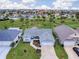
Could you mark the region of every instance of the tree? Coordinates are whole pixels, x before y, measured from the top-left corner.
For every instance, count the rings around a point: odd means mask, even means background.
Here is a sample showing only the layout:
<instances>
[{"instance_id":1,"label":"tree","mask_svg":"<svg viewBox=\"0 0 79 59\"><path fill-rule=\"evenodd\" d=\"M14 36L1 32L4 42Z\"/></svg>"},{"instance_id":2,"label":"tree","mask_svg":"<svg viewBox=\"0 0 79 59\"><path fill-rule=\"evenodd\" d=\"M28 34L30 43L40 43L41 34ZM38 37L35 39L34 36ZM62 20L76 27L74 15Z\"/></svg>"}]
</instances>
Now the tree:
<instances>
[{"instance_id":1,"label":"tree","mask_svg":"<svg viewBox=\"0 0 79 59\"><path fill-rule=\"evenodd\" d=\"M40 21L38 20L40 20L40 15L39 17L38 15L36 20Z\"/></svg>"},{"instance_id":2,"label":"tree","mask_svg":"<svg viewBox=\"0 0 79 59\"><path fill-rule=\"evenodd\" d=\"M12 24L14 21L13 19L9 19L9 20Z\"/></svg>"},{"instance_id":3,"label":"tree","mask_svg":"<svg viewBox=\"0 0 79 59\"><path fill-rule=\"evenodd\" d=\"M49 19L49 22L52 22L53 20L51 16Z\"/></svg>"},{"instance_id":4,"label":"tree","mask_svg":"<svg viewBox=\"0 0 79 59\"><path fill-rule=\"evenodd\" d=\"M42 17L44 22L46 17L44 16L43 16Z\"/></svg>"},{"instance_id":5,"label":"tree","mask_svg":"<svg viewBox=\"0 0 79 59\"><path fill-rule=\"evenodd\" d=\"M20 22L23 22L24 20L24 18L20 18Z\"/></svg>"},{"instance_id":6,"label":"tree","mask_svg":"<svg viewBox=\"0 0 79 59\"><path fill-rule=\"evenodd\" d=\"M8 29L8 27L6 26L4 26L4 29Z\"/></svg>"},{"instance_id":7,"label":"tree","mask_svg":"<svg viewBox=\"0 0 79 59\"><path fill-rule=\"evenodd\" d=\"M77 12L76 15L77 20L79 21L79 12Z\"/></svg>"},{"instance_id":8,"label":"tree","mask_svg":"<svg viewBox=\"0 0 79 59\"><path fill-rule=\"evenodd\" d=\"M51 22L55 22L55 16L54 15L50 15L49 20Z\"/></svg>"}]
</instances>

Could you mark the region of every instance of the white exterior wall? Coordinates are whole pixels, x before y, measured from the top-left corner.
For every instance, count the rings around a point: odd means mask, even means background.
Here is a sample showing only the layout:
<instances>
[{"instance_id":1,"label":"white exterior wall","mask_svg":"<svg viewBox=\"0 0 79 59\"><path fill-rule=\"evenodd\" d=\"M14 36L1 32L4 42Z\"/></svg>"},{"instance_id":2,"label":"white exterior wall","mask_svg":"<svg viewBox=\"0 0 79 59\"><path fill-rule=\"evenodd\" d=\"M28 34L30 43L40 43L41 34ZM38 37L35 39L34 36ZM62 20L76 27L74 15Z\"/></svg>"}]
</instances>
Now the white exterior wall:
<instances>
[{"instance_id":1,"label":"white exterior wall","mask_svg":"<svg viewBox=\"0 0 79 59\"><path fill-rule=\"evenodd\" d=\"M64 46L74 46L76 42L74 41L64 41Z\"/></svg>"},{"instance_id":2,"label":"white exterior wall","mask_svg":"<svg viewBox=\"0 0 79 59\"><path fill-rule=\"evenodd\" d=\"M0 46L11 46L9 45L13 42L11 41L0 41Z\"/></svg>"}]
</instances>

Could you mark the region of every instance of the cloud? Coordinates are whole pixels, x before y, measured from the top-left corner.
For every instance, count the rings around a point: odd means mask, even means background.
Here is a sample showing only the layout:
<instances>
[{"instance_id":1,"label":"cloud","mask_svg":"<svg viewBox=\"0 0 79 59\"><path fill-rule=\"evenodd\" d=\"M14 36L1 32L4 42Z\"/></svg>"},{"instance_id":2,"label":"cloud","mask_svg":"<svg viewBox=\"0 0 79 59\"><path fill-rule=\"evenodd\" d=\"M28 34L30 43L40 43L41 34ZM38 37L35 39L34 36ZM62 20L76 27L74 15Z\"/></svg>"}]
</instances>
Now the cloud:
<instances>
[{"instance_id":1,"label":"cloud","mask_svg":"<svg viewBox=\"0 0 79 59\"><path fill-rule=\"evenodd\" d=\"M21 0L21 3L18 3L18 1L16 2L12 2L12 0L0 0L0 9L32 9L30 8L35 6L33 5L35 4L28 4L34 2L37 0ZM31 6L32 7L30 7L30 6Z\"/></svg>"},{"instance_id":2,"label":"cloud","mask_svg":"<svg viewBox=\"0 0 79 59\"><path fill-rule=\"evenodd\" d=\"M36 6L35 9L52 9L48 6L46 5L42 5L40 6Z\"/></svg>"},{"instance_id":3,"label":"cloud","mask_svg":"<svg viewBox=\"0 0 79 59\"><path fill-rule=\"evenodd\" d=\"M54 9L70 9L73 5L74 2L78 0L55 0L57 1L53 2Z\"/></svg>"},{"instance_id":4,"label":"cloud","mask_svg":"<svg viewBox=\"0 0 79 59\"><path fill-rule=\"evenodd\" d=\"M72 10L79 10L79 8L73 7L72 6Z\"/></svg>"},{"instance_id":5,"label":"cloud","mask_svg":"<svg viewBox=\"0 0 79 59\"><path fill-rule=\"evenodd\" d=\"M33 3L31 3L37 1L35 0L20 0L23 2L19 3L17 2L13 2L10 0L0 0L0 9L52 9L48 6L46 5L39 5L41 6L36 5ZM25 5L25 3L26 3L26 4ZM30 4L29 5L29 3L30 3Z\"/></svg>"},{"instance_id":6,"label":"cloud","mask_svg":"<svg viewBox=\"0 0 79 59\"><path fill-rule=\"evenodd\" d=\"M27 9L29 7L27 6L26 6L22 3L13 2L10 0L1 0L3 1L0 0L0 9Z\"/></svg>"},{"instance_id":7,"label":"cloud","mask_svg":"<svg viewBox=\"0 0 79 59\"><path fill-rule=\"evenodd\" d=\"M36 0L22 0L23 3L31 3L36 2Z\"/></svg>"},{"instance_id":8,"label":"cloud","mask_svg":"<svg viewBox=\"0 0 79 59\"><path fill-rule=\"evenodd\" d=\"M73 7L73 3L76 1L79 1L77 0L57 0L52 3L53 6L55 6L51 8L51 7L45 4L37 5L35 5L39 3L37 1L39 0L20 0L20 1L19 3L18 0L16 1L18 2L13 2L12 0L0 0L0 9L79 9L78 7L76 8L77 7ZM42 1L41 0L41 2L42 2Z\"/></svg>"}]
</instances>

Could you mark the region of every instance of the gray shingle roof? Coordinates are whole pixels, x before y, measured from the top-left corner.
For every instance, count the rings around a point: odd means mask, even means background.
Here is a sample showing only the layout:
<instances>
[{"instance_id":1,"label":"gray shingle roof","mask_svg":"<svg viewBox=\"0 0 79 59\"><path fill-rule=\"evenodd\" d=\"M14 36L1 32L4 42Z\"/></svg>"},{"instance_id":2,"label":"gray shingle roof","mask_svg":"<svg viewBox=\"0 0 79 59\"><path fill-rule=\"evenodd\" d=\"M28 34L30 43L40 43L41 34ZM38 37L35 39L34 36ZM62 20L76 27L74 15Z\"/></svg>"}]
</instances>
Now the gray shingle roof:
<instances>
[{"instance_id":1,"label":"gray shingle roof","mask_svg":"<svg viewBox=\"0 0 79 59\"><path fill-rule=\"evenodd\" d=\"M30 38L34 36L39 36L40 40L40 42L52 42L53 44L54 40L54 37L52 35L52 29L40 29L36 28L33 28L25 30L23 38L29 38L30 36Z\"/></svg>"},{"instance_id":2,"label":"gray shingle roof","mask_svg":"<svg viewBox=\"0 0 79 59\"><path fill-rule=\"evenodd\" d=\"M79 34L79 28L78 28L76 30Z\"/></svg>"},{"instance_id":3,"label":"gray shingle roof","mask_svg":"<svg viewBox=\"0 0 79 59\"><path fill-rule=\"evenodd\" d=\"M61 26L57 26L54 30L59 38L61 40L65 40L66 39L71 35L75 33L75 30L71 28L66 25L59 25Z\"/></svg>"},{"instance_id":4,"label":"gray shingle roof","mask_svg":"<svg viewBox=\"0 0 79 59\"><path fill-rule=\"evenodd\" d=\"M0 41L13 41L17 36L20 32L21 31L15 30L0 30Z\"/></svg>"}]
</instances>

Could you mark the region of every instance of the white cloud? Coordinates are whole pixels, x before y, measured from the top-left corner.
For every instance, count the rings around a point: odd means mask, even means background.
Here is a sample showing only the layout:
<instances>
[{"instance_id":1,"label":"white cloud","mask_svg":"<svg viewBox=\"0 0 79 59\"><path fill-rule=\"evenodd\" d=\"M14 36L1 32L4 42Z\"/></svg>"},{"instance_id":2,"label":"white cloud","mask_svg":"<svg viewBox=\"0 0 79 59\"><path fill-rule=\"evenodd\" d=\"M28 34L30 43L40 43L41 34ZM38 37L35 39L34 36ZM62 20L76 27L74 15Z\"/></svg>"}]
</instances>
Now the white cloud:
<instances>
[{"instance_id":1,"label":"white cloud","mask_svg":"<svg viewBox=\"0 0 79 59\"><path fill-rule=\"evenodd\" d=\"M36 0L22 0L23 3L29 3L36 2Z\"/></svg>"},{"instance_id":2,"label":"white cloud","mask_svg":"<svg viewBox=\"0 0 79 59\"><path fill-rule=\"evenodd\" d=\"M21 0L21 2L20 3L16 2L12 2L12 0L0 0L0 9L51 9L51 8L50 6L44 5L38 5L40 6L36 5L35 6L35 2L38 0ZM79 8L73 7L72 6L74 2L74 1L78 1L76 0L55 0L57 1L53 2L54 8L53 6L52 9L79 9Z\"/></svg>"},{"instance_id":3,"label":"white cloud","mask_svg":"<svg viewBox=\"0 0 79 59\"><path fill-rule=\"evenodd\" d=\"M35 6L33 5L35 4L30 4L29 6L29 3L37 1L35 0L21 0L21 3L15 2L10 1L12 0L0 0L0 9L32 9L30 8ZM29 7L30 5L31 7ZM25 3L25 4L24 5L24 3Z\"/></svg>"},{"instance_id":4,"label":"white cloud","mask_svg":"<svg viewBox=\"0 0 79 59\"><path fill-rule=\"evenodd\" d=\"M10 0L1 0L3 1L0 0L0 9L25 9L29 8L22 3L20 3L14 2L14 3Z\"/></svg>"},{"instance_id":5,"label":"white cloud","mask_svg":"<svg viewBox=\"0 0 79 59\"><path fill-rule=\"evenodd\" d=\"M74 1L78 1L76 0L56 0L54 3L53 1L54 9L70 9L72 6L74 2Z\"/></svg>"},{"instance_id":6,"label":"white cloud","mask_svg":"<svg viewBox=\"0 0 79 59\"><path fill-rule=\"evenodd\" d=\"M10 0L2 0L4 1L0 0L0 9L52 9L46 5L36 6L36 5L32 3L33 4L28 4L28 3L37 1L35 0L21 0L24 1L26 4L27 2L27 5L22 2L23 3L19 3L15 2L14 3Z\"/></svg>"},{"instance_id":7,"label":"white cloud","mask_svg":"<svg viewBox=\"0 0 79 59\"><path fill-rule=\"evenodd\" d=\"M52 9L46 5L42 5L40 6L36 6L35 9Z\"/></svg>"},{"instance_id":8,"label":"white cloud","mask_svg":"<svg viewBox=\"0 0 79 59\"><path fill-rule=\"evenodd\" d=\"M73 7L72 6L72 10L79 10L79 8Z\"/></svg>"}]
</instances>

